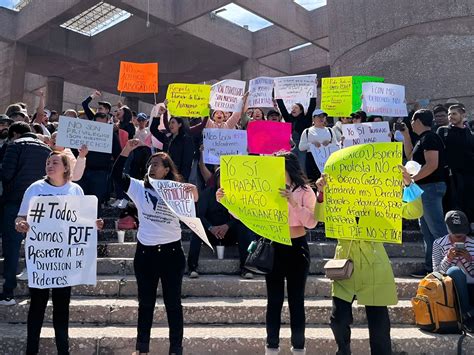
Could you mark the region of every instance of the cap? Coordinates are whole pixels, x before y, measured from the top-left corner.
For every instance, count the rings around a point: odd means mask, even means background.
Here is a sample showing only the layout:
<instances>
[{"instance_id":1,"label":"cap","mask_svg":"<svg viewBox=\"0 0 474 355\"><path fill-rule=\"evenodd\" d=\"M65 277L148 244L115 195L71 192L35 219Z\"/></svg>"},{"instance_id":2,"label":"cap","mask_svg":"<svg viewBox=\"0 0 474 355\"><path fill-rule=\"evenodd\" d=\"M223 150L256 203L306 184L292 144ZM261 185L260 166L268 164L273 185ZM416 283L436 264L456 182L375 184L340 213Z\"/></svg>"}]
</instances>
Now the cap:
<instances>
[{"instance_id":1,"label":"cap","mask_svg":"<svg viewBox=\"0 0 474 355\"><path fill-rule=\"evenodd\" d=\"M145 113L141 112L142 113L138 113L137 118L138 121L144 121L148 120L148 116Z\"/></svg>"},{"instance_id":2,"label":"cap","mask_svg":"<svg viewBox=\"0 0 474 355\"><path fill-rule=\"evenodd\" d=\"M9 116L10 118L14 116L19 115L23 117L24 118L26 118L27 117L25 113L22 111L16 111L12 112Z\"/></svg>"},{"instance_id":3,"label":"cap","mask_svg":"<svg viewBox=\"0 0 474 355\"><path fill-rule=\"evenodd\" d=\"M273 115L280 116L280 113L277 111L272 109L268 111L267 116L268 117Z\"/></svg>"},{"instance_id":4,"label":"cap","mask_svg":"<svg viewBox=\"0 0 474 355\"><path fill-rule=\"evenodd\" d=\"M0 114L0 124L9 124L9 125L13 123L14 121L8 117L8 116L4 114Z\"/></svg>"},{"instance_id":5,"label":"cap","mask_svg":"<svg viewBox=\"0 0 474 355\"><path fill-rule=\"evenodd\" d=\"M47 116L49 119L51 116L51 111L47 109L44 109L44 112Z\"/></svg>"},{"instance_id":6,"label":"cap","mask_svg":"<svg viewBox=\"0 0 474 355\"><path fill-rule=\"evenodd\" d=\"M313 112L312 116L314 117L315 116L324 115L328 116L327 113L320 109L315 109Z\"/></svg>"},{"instance_id":7,"label":"cap","mask_svg":"<svg viewBox=\"0 0 474 355\"><path fill-rule=\"evenodd\" d=\"M109 111L110 111L112 107L110 103L107 101L99 101L98 104L99 105L106 107L108 110Z\"/></svg>"},{"instance_id":8,"label":"cap","mask_svg":"<svg viewBox=\"0 0 474 355\"><path fill-rule=\"evenodd\" d=\"M360 116L361 116L362 119L367 119L367 115L365 111L359 110L350 114L351 117Z\"/></svg>"},{"instance_id":9,"label":"cap","mask_svg":"<svg viewBox=\"0 0 474 355\"><path fill-rule=\"evenodd\" d=\"M452 210L447 212L445 217L445 221L449 234L468 234L470 231L470 225L467 217L462 211L456 210Z\"/></svg>"}]
</instances>

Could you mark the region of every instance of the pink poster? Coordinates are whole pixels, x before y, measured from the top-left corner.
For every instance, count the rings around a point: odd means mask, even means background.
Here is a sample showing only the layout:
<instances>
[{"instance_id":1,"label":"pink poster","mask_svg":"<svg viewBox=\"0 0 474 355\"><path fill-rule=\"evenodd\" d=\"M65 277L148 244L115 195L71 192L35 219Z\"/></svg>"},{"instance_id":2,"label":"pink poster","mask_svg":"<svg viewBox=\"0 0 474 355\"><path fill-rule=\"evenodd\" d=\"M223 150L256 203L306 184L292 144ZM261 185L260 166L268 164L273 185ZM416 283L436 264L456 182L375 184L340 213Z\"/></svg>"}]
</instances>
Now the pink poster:
<instances>
[{"instance_id":1,"label":"pink poster","mask_svg":"<svg viewBox=\"0 0 474 355\"><path fill-rule=\"evenodd\" d=\"M292 126L290 123L267 121L253 121L249 123L247 128L248 142L248 152L255 154L272 154L281 150L290 151L291 149L290 142Z\"/></svg>"}]
</instances>

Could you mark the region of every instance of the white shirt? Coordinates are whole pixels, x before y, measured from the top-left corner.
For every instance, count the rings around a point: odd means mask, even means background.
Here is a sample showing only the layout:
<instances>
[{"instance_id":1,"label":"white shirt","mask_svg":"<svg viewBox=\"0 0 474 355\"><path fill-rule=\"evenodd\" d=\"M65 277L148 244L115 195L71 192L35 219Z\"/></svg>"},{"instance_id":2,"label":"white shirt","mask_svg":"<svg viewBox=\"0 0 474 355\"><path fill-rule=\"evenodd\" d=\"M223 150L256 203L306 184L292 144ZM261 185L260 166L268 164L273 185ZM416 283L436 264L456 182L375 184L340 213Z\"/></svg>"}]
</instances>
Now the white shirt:
<instances>
[{"instance_id":1,"label":"white shirt","mask_svg":"<svg viewBox=\"0 0 474 355\"><path fill-rule=\"evenodd\" d=\"M322 144L324 141L328 141L331 143L336 143L336 137L334 133L331 128L326 127L320 128L314 127L316 126L311 126L303 131L300 139L299 148L300 151L309 151L309 145L312 144L318 143Z\"/></svg>"},{"instance_id":2,"label":"white shirt","mask_svg":"<svg viewBox=\"0 0 474 355\"><path fill-rule=\"evenodd\" d=\"M54 186L49 183L44 179L41 179L31 184L27 189L24 194L18 214L18 216L25 216L27 215L31 198L37 196L60 196L67 195L84 196L84 193L81 187L77 184L72 182L68 182L62 186Z\"/></svg>"},{"instance_id":3,"label":"white shirt","mask_svg":"<svg viewBox=\"0 0 474 355\"><path fill-rule=\"evenodd\" d=\"M132 178L130 178L130 185L127 194L135 204L138 211L139 225L137 237L140 243L147 246L151 246L161 244L166 244L177 241L181 239L181 229L178 217L171 211L159 195L155 192L153 188L145 188L143 181Z\"/></svg>"}]
</instances>

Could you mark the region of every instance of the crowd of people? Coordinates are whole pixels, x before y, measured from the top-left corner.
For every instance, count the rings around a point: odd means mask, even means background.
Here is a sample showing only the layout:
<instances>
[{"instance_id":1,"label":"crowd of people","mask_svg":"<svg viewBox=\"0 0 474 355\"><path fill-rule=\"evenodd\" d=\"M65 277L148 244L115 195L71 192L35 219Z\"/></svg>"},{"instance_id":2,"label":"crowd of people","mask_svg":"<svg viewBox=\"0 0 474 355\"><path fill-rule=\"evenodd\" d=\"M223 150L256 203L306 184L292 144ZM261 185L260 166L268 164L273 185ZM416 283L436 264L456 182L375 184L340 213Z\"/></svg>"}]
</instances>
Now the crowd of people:
<instances>
[{"instance_id":1,"label":"crowd of people","mask_svg":"<svg viewBox=\"0 0 474 355\"><path fill-rule=\"evenodd\" d=\"M316 97L311 97L307 109L297 102L288 113L284 100L278 99L271 110L247 106L247 94L242 97L242 111L233 113L216 110L208 117L190 119L169 115L166 100L154 108L151 115L136 113L120 102L116 107L105 101L98 101L94 110L89 105L102 95L96 90L82 102L83 112L68 109L60 114L64 116L112 124L114 128L112 151L108 153L89 151L87 146L75 149L57 146L58 112L45 109L43 93L34 114L21 102L10 105L0 119L0 158L2 233L4 265L4 281L0 305L15 305L16 276L22 242L29 227L25 219L30 197L38 195L94 195L98 197L99 217L105 204L121 209L135 208L138 228L134 265L139 301L136 353L148 353L158 281L163 283L163 294L170 330L170 354L182 354L183 316L181 301L181 287L187 261L181 246L181 228L178 217L169 212L164 202L150 184L151 179L166 179L184 183L198 205L198 215L212 244L238 244L242 278L253 278L253 274L244 268L249 245L259 237L219 203L226 195L220 184L220 168L203 162L203 128L245 129L251 121L265 120L292 123L292 151L284 153L287 186L279 192L288 200L291 246L275 243L275 268L265 277L267 289L266 354L276 354L279 350L279 335L286 278L290 314L292 352L296 354L305 353L305 286L310 264L310 255L306 235L319 222L315 219L316 193L322 192L327 183L313 159L309 146L345 145L342 124L390 121L392 140L403 142L405 159L419 163L422 167L415 175L403 174L405 185L416 182L422 189L423 216L419 219L425 245L425 268L413 276L423 276L435 269L451 274L463 292L463 317L474 320L472 305L474 278L474 244L468 235L474 224L474 137L467 119L464 104L452 102L429 109L412 110L408 117L369 116L361 109L346 117L332 118L316 106ZM351 303L355 300L366 306L372 354L391 354L390 327L387 305L397 304L395 283L389 259L382 244L359 241L339 241L337 254L351 257L359 267L350 279L333 283L333 309L330 321L340 354L350 354ZM28 354L38 353L39 336L49 292L30 288L31 301L28 319ZM54 320L58 353L68 354L67 317L71 289L53 289ZM199 257L201 240L193 235L187 260L189 278L199 278ZM358 284L360 276L375 265L381 270L381 277L363 285ZM454 209L464 228L452 228ZM454 249L454 243L465 242L465 250ZM99 218L98 227L104 224Z\"/></svg>"}]
</instances>

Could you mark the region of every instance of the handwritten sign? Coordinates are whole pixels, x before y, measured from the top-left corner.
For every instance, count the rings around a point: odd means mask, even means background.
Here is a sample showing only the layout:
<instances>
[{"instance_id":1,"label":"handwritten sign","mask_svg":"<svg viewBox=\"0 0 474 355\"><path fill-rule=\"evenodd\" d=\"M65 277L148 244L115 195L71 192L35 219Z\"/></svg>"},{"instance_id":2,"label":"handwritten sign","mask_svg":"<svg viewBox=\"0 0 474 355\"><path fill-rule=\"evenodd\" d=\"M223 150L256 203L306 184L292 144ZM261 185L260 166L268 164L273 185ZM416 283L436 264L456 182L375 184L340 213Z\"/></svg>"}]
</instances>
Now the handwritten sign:
<instances>
[{"instance_id":1,"label":"handwritten sign","mask_svg":"<svg viewBox=\"0 0 474 355\"><path fill-rule=\"evenodd\" d=\"M213 249L208 239L204 228L200 219L196 217L196 213L195 204L192 192L186 191L185 184L167 180L158 180L149 178L150 183L155 190L172 212L197 235L212 249Z\"/></svg>"},{"instance_id":2,"label":"handwritten sign","mask_svg":"<svg viewBox=\"0 0 474 355\"><path fill-rule=\"evenodd\" d=\"M208 108L211 87L209 85L189 84L185 84L175 83L168 86L166 97L168 100L168 110L173 116L190 117L205 117L209 116L209 106Z\"/></svg>"},{"instance_id":3,"label":"handwritten sign","mask_svg":"<svg viewBox=\"0 0 474 355\"><path fill-rule=\"evenodd\" d=\"M291 149L290 140L292 127L290 123L267 121L260 120L260 121L250 121L247 128L248 140L248 149L249 153L260 154L272 154L281 150L290 151Z\"/></svg>"},{"instance_id":4,"label":"handwritten sign","mask_svg":"<svg viewBox=\"0 0 474 355\"><path fill-rule=\"evenodd\" d=\"M248 107L255 108L271 107L272 108L274 107L272 94L274 83L274 78L268 77L259 77L249 81L249 86Z\"/></svg>"},{"instance_id":5,"label":"handwritten sign","mask_svg":"<svg viewBox=\"0 0 474 355\"><path fill-rule=\"evenodd\" d=\"M376 115L398 117L403 117L408 116L406 103L405 102L405 86L392 84L366 82L362 84L363 100L362 98L363 106L363 110L369 115Z\"/></svg>"},{"instance_id":6,"label":"handwritten sign","mask_svg":"<svg viewBox=\"0 0 474 355\"><path fill-rule=\"evenodd\" d=\"M366 82L384 82L384 78L380 77L370 76L354 76L352 77L353 83L352 108L352 112L354 112L361 109L362 103L362 84Z\"/></svg>"},{"instance_id":7,"label":"handwritten sign","mask_svg":"<svg viewBox=\"0 0 474 355\"><path fill-rule=\"evenodd\" d=\"M113 131L113 125L111 124L73 118L64 116L60 116L59 120L57 140L57 145L60 146L70 148L80 148L83 144L87 145L89 150L99 152L108 153L112 153Z\"/></svg>"},{"instance_id":8,"label":"handwritten sign","mask_svg":"<svg viewBox=\"0 0 474 355\"><path fill-rule=\"evenodd\" d=\"M210 103L211 108L215 110L219 110L227 112L240 112L242 109L242 97L245 92L245 81L238 80L228 79L219 82L212 86L211 90Z\"/></svg>"},{"instance_id":9,"label":"handwritten sign","mask_svg":"<svg viewBox=\"0 0 474 355\"><path fill-rule=\"evenodd\" d=\"M325 169L327 184L324 191L325 203L325 232L327 238L363 240L402 244L402 205L403 185L401 173L397 166L402 163L403 150L402 143L375 143L354 146L343 149L333 153L326 163Z\"/></svg>"},{"instance_id":10,"label":"handwritten sign","mask_svg":"<svg viewBox=\"0 0 474 355\"><path fill-rule=\"evenodd\" d=\"M279 189L285 187L285 162L283 157L235 156L221 156L221 185L225 192L225 197L220 202L245 225L258 235L282 244L291 245L288 220L288 201L279 195Z\"/></svg>"},{"instance_id":11,"label":"handwritten sign","mask_svg":"<svg viewBox=\"0 0 474 355\"><path fill-rule=\"evenodd\" d=\"M342 133L345 138L344 141L344 147L347 147L359 144L382 142L391 142L389 123L385 121L383 122L370 122L355 124L346 124L342 125Z\"/></svg>"},{"instance_id":12,"label":"handwritten sign","mask_svg":"<svg viewBox=\"0 0 474 355\"><path fill-rule=\"evenodd\" d=\"M117 90L121 92L148 93L158 93L158 63L137 63L121 61L120 64L120 70Z\"/></svg>"},{"instance_id":13,"label":"handwritten sign","mask_svg":"<svg viewBox=\"0 0 474 355\"><path fill-rule=\"evenodd\" d=\"M316 147L314 144L310 144L309 147L315 162L320 172L323 173L325 165L330 155L336 151L340 149L338 145L333 143L331 143L326 146L322 145L320 147Z\"/></svg>"},{"instance_id":14,"label":"handwritten sign","mask_svg":"<svg viewBox=\"0 0 474 355\"><path fill-rule=\"evenodd\" d=\"M306 109L309 105L310 98L317 96L317 84L316 82L317 74L310 74L308 75L304 75L281 77L274 78L274 86L275 98L284 100L285 105L289 113L293 105L300 102Z\"/></svg>"},{"instance_id":15,"label":"handwritten sign","mask_svg":"<svg viewBox=\"0 0 474 355\"><path fill-rule=\"evenodd\" d=\"M220 157L224 155L243 155L247 154L247 131L243 130L229 129L210 129L206 128L203 132L204 156L204 162L207 164L213 164L217 165L220 164Z\"/></svg>"},{"instance_id":16,"label":"handwritten sign","mask_svg":"<svg viewBox=\"0 0 474 355\"><path fill-rule=\"evenodd\" d=\"M26 236L25 249L25 255L28 273L28 283L29 287L44 289L66 287L83 284L90 285L96 285L97 231L96 227L97 211L97 198L93 196L38 196L31 199L27 218L30 228Z\"/></svg>"}]
</instances>

